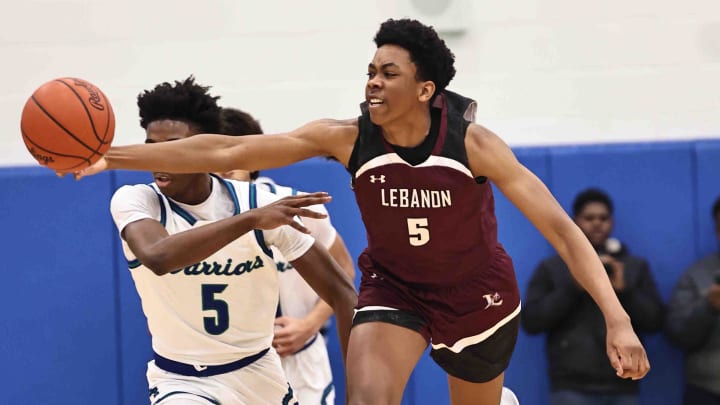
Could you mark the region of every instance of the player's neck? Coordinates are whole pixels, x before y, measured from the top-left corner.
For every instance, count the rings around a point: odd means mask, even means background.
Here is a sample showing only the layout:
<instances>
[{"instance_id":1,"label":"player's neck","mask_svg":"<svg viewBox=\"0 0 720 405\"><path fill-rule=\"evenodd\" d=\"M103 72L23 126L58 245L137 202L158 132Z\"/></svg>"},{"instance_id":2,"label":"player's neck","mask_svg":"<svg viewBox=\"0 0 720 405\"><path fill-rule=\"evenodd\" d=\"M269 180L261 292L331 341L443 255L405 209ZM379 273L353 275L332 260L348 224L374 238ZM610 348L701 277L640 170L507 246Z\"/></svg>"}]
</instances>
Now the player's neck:
<instances>
[{"instance_id":1,"label":"player's neck","mask_svg":"<svg viewBox=\"0 0 720 405\"><path fill-rule=\"evenodd\" d=\"M191 205L197 205L207 200L211 193L213 185L212 177L206 174L204 175L197 175L189 185L182 191L171 197L174 200L181 203Z\"/></svg>"},{"instance_id":2,"label":"player's neck","mask_svg":"<svg viewBox=\"0 0 720 405\"><path fill-rule=\"evenodd\" d=\"M402 147L413 147L421 144L429 133L431 126L431 116L429 110L425 109L405 114L396 120L382 125L383 136L391 144Z\"/></svg>"}]
</instances>

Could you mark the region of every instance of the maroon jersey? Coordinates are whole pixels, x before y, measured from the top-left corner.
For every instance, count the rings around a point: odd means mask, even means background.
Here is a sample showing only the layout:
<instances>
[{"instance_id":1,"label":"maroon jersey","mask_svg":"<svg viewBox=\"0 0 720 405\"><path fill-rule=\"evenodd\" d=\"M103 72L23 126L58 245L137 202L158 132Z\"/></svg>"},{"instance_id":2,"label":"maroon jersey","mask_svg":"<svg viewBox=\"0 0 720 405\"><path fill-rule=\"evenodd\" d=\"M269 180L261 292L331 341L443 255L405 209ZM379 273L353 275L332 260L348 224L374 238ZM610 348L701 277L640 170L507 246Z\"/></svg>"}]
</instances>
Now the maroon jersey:
<instances>
[{"instance_id":1,"label":"maroon jersey","mask_svg":"<svg viewBox=\"0 0 720 405\"><path fill-rule=\"evenodd\" d=\"M486 271L495 262L509 263L508 273L513 274L511 262L497 240L497 230L492 189L487 179L476 179L469 168L464 141L469 122L463 117L473 101L448 91L436 97L433 107L431 133L435 145L428 145L429 157L416 164L409 163L398 154L397 149L386 142L379 127L372 123L366 110L359 118L359 134L353 150L349 166L356 198L367 232L368 245L359 262L372 263L373 271L380 268L387 274L404 282L421 285L447 285L460 283Z\"/></svg>"}]
</instances>

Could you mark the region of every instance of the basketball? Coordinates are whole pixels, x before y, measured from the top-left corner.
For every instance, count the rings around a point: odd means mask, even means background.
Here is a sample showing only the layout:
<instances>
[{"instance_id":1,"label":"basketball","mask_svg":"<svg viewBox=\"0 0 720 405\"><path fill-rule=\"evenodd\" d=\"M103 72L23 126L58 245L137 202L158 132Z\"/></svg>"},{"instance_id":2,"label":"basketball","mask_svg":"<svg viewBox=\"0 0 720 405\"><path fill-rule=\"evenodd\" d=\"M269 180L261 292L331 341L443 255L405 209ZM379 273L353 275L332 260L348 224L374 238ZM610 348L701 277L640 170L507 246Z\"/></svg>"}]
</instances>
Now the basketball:
<instances>
[{"instance_id":1,"label":"basketball","mask_svg":"<svg viewBox=\"0 0 720 405\"><path fill-rule=\"evenodd\" d=\"M58 78L43 84L28 99L22 111L21 130L23 140L30 154L42 165L57 171L76 171L88 167L99 159L109 148L114 137L115 121L112 107L104 93L97 87L86 80L75 78Z\"/></svg>"}]
</instances>

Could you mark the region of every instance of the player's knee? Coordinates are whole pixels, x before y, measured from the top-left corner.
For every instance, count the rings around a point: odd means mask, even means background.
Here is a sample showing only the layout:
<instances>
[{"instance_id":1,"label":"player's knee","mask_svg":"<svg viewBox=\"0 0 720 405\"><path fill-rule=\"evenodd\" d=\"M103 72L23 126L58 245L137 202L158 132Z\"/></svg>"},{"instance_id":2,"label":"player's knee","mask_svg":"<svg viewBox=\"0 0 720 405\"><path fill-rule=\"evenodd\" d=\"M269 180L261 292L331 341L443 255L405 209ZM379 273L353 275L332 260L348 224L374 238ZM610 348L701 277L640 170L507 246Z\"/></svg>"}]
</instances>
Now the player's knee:
<instances>
[{"instance_id":1,"label":"player's knee","mask_svg":"<svg viewBox=\"0 0 720 405\"><path fill-rule=\"evenodd\" d=\"M398 395L395 391L389 384L376 380L369 379L365 381L359 381L348 386L348 395L349 405L387 405L400 403L402 392Z\"/></svg>"}]
</instances>

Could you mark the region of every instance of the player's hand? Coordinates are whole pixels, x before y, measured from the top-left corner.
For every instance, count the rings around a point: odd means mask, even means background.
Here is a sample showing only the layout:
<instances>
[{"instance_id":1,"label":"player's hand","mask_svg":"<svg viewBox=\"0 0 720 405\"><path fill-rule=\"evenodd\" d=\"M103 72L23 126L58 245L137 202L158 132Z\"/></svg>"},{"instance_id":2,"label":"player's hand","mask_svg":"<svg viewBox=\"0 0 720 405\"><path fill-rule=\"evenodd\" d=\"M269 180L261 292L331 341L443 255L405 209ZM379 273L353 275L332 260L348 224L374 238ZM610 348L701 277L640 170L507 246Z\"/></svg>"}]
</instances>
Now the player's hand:
<instances>
[{"instance_id":1,"label":"player's hand","mask_svg":"<svg viewBox=\"0 0 720 405\"><path fill-rule=\"evenodd\" d=\"M325 218L327 215L313 211L304 207L320 204L325 204L331 201L331 197L325 192L317 192L315 193L286 197L268 205L250 210L249 212L255 216L255 223L254 228L266 230L273 229L283 225L288 225L304 233L310 233L308 229L300 222L296 220L296 217L303 217L319 219Z\"/></svg>"},{"instance_id":2,"label":"player's hand","mask_svg":"<svg viewBox=\"0 0 720 405\"><path fill-rule=\"evenodd\" d=\"M284 316L275 319L275 333L272 344L281 357L285 357L293 354L301 349L309 339L313 337L318 331L314 329L311 324L303 319L300 319Z\"/></svg>"},{"instance_id":3,"label":"player's hand","mask_svg":"<svg viewBox=\"0 0 720 405\"><path fill-rule=\"evenodd\" d=\"M642 379L650 369L650 364L644 348L639 339L633 330L629 321L615 326L609 326L607 330L607 353L612 367L616 370L616 374L622 378L631 378L634 380Z\"/></svg>"},{"instance_id":4,"label":"player's hand","mask_svg":"<svg viewBox=\"0 0 720 405\"><path fill-rule=\"evenodd\" d=\"M70 173L66 172L55 172L59 177L63 177L68 174L72 174L75 179L79 180L84 177L96 174L101 172L107 170L108 165L106 160L102 156L100 159L90 166L82 170Z\"/></svg>"}]
</instances>

